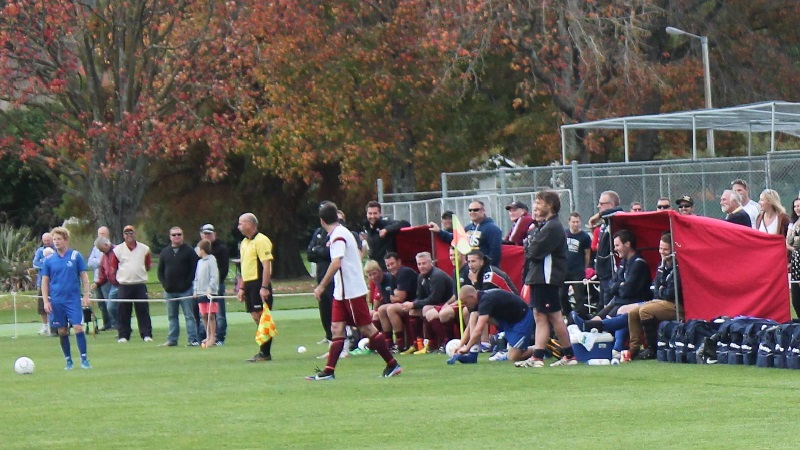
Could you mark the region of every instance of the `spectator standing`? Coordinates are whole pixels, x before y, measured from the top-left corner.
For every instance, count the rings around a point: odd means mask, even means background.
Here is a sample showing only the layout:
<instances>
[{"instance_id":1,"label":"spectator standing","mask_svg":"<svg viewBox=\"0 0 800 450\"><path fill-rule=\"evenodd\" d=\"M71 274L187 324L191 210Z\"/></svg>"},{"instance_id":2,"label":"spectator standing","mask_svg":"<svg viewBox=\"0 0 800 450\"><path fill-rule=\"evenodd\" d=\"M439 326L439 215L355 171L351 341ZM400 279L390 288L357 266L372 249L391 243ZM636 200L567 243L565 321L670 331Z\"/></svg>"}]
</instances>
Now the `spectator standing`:
<instances>
[{"instance_id":1,"label":"spectator standing","mask_svg":"<svg viewBox=\"0 0 800 450\"><path fill-rule=\"evenodd\" d=\"M157 272L159 281L164 289L165 293L167 315L169 326L167 339L160 347L171 347L177 345L180 332L180 324L178 313L179 307L183 312L188 342L186 346L195 347L200 346L197 327L197 319L194 312L193 284L199 255L185 242L182 229L178 227L172 227L169 231L170 245L161 250Z\"/></svg>"},{"instance_id":2,"label":"spectator standing","mask_svg":"<svg viewBox=\"0 0 800 450\"><path fill-rule=\"evenodd\" d=\"M210 254L215 258L218 270L218 287L215 300L217 312L215 312L216 328L215 345L219 346L224 345L227 332L226 302L224 297L226 290L225 281L229 272L229 249L224 243L217 239L217 235L213 224L204 224L200 230L200 238L211 242L211 249ZM202 336L201 329L198 329L198 335Z\"/></svg>"},{"instance_id":3,"label":"spectator standing","mask_svg":"<svg viewBox=\"0 0 800 450\"><path fill-rule=\"evenodd\" d=\"M789 257L789 266L791 277L791 298L792 304L796 317L800 317L800 283L800 253L800 198L796 198L793 202L791 217L791 224L788 229L787 234L787 248L790 252Z\"/></svg>"},{"instance_id":4,"label":"spectator standing","mask_svg":"<svg viewBox=\"0 0 800 450\"><path fill-rule=\"evenodd\" d=\"M641 202L636 201L631 203L629 212L642 212L644 211L643 206Z\"/></svg>"},{"instance_id":5,"label":"spectator standing","mask_svg":"<svg viewBox=\"0 0 800 450\"><path fill-rule=\"evenodd\" d=\"M486 215L484 202L477 200L473 200L468 207L470 223L464 227L469 240L469 244L472 249L478 249L490 258L492 264L499 267L501 265L502 249L502 232L492 219Z\"/></svg>"},{"instance_id":6,"label":"spectator standing","mask_svg":"<svg viewBox=\"0 0 800 450\"><path fill-rule=\"evenodd\" d=\"M766 189L760 194L759 203L761 210L756 220L754 227L757 230L771 234L778 234L785 236L788 230L790 219L781 203L780 197L776 190Z\"/></svg>"},{"instance_id":7,"label":"spectator standing","mask_svg":"<svg viewBox=\"0 0 800 450\"><path fill-rule=\"evenodd\" d=\"M319 227L314 232L307 248L307 257L309 261L316 264L315 276L317 284L321 281L327 271L330 261L329 250L327 246L328 235L324 228ZM322 292L318 298L318 306L320 318L325 336L316 344L325 345L329 345L332 338L331 323L331 311L333 299L333 285L331 284Z\"/></svg>"},{"instance_id":8,"label":"spectator standing","mask_svg":"<svg viewBox=\"0 0 800 450\"><path fill-rule=\"evenodd\" d=\"M742 198L742 203L741 205L750 217L752 225L755 229L756 220L761 210L760 205L749 197L749 191L747 183L742 179L736 179L731 184L731 189L740 194Z\"/></svg>"},{"instance_id":9,"label":"spectator standing","mask_svg":"<svg viewBox=\"0 0 800 450\"><path fill-rule=\"evenodd\" d=\"M658 199L657 203L656 208L657 211L672 210L670 198L663 197Z\"/></svg>"},{"instance_id":10,"label":"spectator standing","mask_svg":"<svg viewBox=\"0 0 800 450\"><path fill-rule=\"evenodd\" d=\"M722 212L726 213L725 221L745 226L749 228L753 226L750 221L750 217L741 205L742 199L739 193L732 190L725 190L721 196L720 200L720 204Z\"/></svg>"},{"instance_id":11,"label":"spectator standing","mask_svg":"<svg viewBox=\"0 0 800 450\"><path fill-rule=\"evenodd\" d=\"M572 212L569 217L569 227L566 232L567 254L567 266L566 281L582 281L586 275L591 262L591 238L588 233L581 229L581 218L578 212ZM588 315L587 300L588 292L585 285L575 284L563 284L560 295L562 313L567 317L572 310L569 300L569 287L572 286L577 313L583 316Z\"/></svg>"},{"instance_id":12,"label":"spectator standing","mask_svg":"<svg viewBox=\"0 0 800 450\"><path fill-rule=\"evenodd\" d=\"M238 227L241 232L245 236L240 245L240 252L242 283L237 294L239 301L245 303L246 311L250 313L254 323L258 327L265 303L271 310L273 306L273 295L271 281L271 268L273 259L271 239L258 231L258 221L255 215L251 213L246 213L239 216ZM272 338L260 345L259 352L246 361L253 362L272 361L271 348L274 338Z\"/></svg>"},{"instance_id":13,"label":"spectator standing","mask_svg":"<svg viewBox=\"0 0 800 450\"><path fill-rule=\"evenodd\" d=\"M608 303L611 298L609 291L612 276L614 272L613 245L608 229L608 222L607 218L617 212L622 211L618 194L613 191L604 191L599 198L597 207L599 212L589 220L590 226L602 220L599 233L597 250L595 260L595 270L599 282L602 305Z\"/></svg>"},{"instance_id":14,"label":"spectator standing","mask_svg":"<svg viewBox=\"0 0 800 450\"><path fill-rule=\"evenodd\" d=\"M69 325L74 329L77 346L80 352L81 368L86 369L91 369L87 355L87 343L83 326L82 307L89 307L89 299L90 287L85 260L79 252L69 249L69 231L62 227L55 227L51 233L56 252L45 260L42 267L42 294L45 310L50 316L50 325L58 330L62 350L66 363L65 370L70 370L74 367L71 355L69 336Z\"/></svg>"},{"instance_id":15,"label":"spectator standing","mask_svg":"<svg viewBox=\"0 0 800 450\"><path fill-rule=\"evenodd\" d=\"M529 229L534 222L532 217L529 212L528 206L520 201L513 201L504 208L508 211L509 217L512 223L512 227L501 243L522 246ZM494 264L499 266L499 260Z\"/></svg>"},{"instance_id":16,"label":"spectator standing","mask_svg":"<svg viewBox=\"0 0 800 450\"><path fill-rule=\"evenodd\" d=\"M202 316L203 324L206 330L206 339L203 340L203 344L207 347L216 345L216 330L217 322L215 316L218 311L218 304L213 298L218 293L219 271L215 256L211 253L212 249L212 245L210 241L203 239L198 243L197 254L200 259L197 263L192 289L193 295L199 305L199 311Z\"/></svg>"},{"instance_id":17,"label":"spectator standing","mask_svg":"<svg viewBox=\"0 0 800 450\"><path fill-rule=\"evenodd\" d=\"M441 226L440 226L434 222L429 222L428 226L431 231L442 241L448 244L452 243L453 235L453 229L452 220L453 212L448 210L441 214Z\"/></svg>"},{"instance_id":18,"label":"spectator standing","mask_svg":"<svg viewBox=\"0 0 800 450\"><path fill-rule=\"evenodd\" d=\"M118 297L124 300L119 302L118 343L126 343L130 340L132 331L130 323L133 310L135 309L139 333L144 342L152 342L152 328L147 291L147 273L150 269L152 263L150 249L147 245L136 241L136 231L134 225L126 225L123 230L124 242L112 248L118 264L115 268L117 280L119 282Z\"/></svg>"},{"instance_id":19,"label":"spectator standing","mask_svg":"<svg viewBox=\"0 0 800 450\"><path fill-rule=\"evenodd\" d=\"M117 329L119 317L118 304L116 300L118 297L118 288L119 284L116 278L116 270L118 262L113 252L114 247L107 237L100 236L95 241L95 246L101 253L100 263L97 272L98 276L94 283L95 289L99 290L102 298L106 299L107 310L109 315L109 319L112 326L108 329Z\"/></svg>"},{"instance_id":20,"label":"spectator standing","mask_svg":"<svg viewBox=\"0 0 800 450\"><path fill-rule=\"evenodd\" d=\"M42 296L41 286L42 276L42 269L45 257L44 250L48 248L55 250L51 233L47 232L41 235L42 245L36 251L32 263L32 267L37 269L37 311L40 316L42 325L38 333L39 335L46 336L57 336L55 330L51 330L49 324L48 315L44 308L44 304Z\"/></svg>"},{"instance_id":21,"label":"spectator standing","mask_svg":"<svg viewBox=\"0 0 800 450\"><path fill-rule=\"evenodd\" d=\"M96 246L93 246L87 261L88 268L93 270L93 283L97 282L99 275L99 269L103 254ZM101 331L105 331L116 328L116 324L114 318L109 314L107 301L96 301L102 315L103 327ZM108 239L110 235L108 227L102 226L97 229L97 238L103 237ZM97 288L94 297L100 299L107 299L103 296L101 288Z\"/></svg>"},{"instance_id":22,"label":"spectator standing","mask_svg":"<svg viewBox=\"0 0 800 450\"><path fill-rule=\"evenodd\" d=\"M366 212L366 221L364 227L364 231L369 250L369 259L375 260L381 264L382 269L386 270L384 260L385 254L396 251L396 236L400 229L410 226L409 222L402 220L392 220L382 217L382 208L380 203L376 201L371 201L367 203Z\"/></svg>"},{"instance_id":23,"label":"spectator standing","mask_svg":"<svg viewBox=\"0 0 800 450\"><path fill-rule=\"evenodd\" d=\"M692 197L688 196L688 194L676 199L675 203L678 208L678 212L683 215L694 215L694 203Z\"/></svg>"}]
</instances>

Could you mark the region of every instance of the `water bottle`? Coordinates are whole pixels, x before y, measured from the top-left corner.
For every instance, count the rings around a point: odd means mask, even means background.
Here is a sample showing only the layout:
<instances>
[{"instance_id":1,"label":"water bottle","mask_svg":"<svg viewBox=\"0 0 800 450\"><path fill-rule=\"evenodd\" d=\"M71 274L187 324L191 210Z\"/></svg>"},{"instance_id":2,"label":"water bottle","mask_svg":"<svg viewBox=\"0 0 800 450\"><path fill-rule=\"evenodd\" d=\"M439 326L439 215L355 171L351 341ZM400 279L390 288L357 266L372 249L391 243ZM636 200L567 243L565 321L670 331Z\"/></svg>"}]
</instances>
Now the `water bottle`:
<instances>
[{"instance_id":1,"label":"water bottle","mask_svg":"<svg viewBox=\"0 0 800 450\"><path fill-rule=\"evenodd\" d=\"M607 359L591 359L587 361L589 365L610 365L611 361Z\"/></svg>"}]
</instances>

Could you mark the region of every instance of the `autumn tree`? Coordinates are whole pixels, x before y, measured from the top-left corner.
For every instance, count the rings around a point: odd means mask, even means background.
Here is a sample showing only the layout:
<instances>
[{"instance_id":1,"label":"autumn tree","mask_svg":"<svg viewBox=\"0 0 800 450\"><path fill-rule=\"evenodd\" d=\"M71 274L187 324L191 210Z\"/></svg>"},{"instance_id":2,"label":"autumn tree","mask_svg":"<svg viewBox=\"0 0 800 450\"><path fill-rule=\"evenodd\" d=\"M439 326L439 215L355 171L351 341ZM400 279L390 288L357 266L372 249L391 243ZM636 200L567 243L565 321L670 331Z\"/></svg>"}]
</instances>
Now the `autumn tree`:
<instances>
[{"instance_id":1,"label":"autumn tree","mask_svg":"<svg viewBox=\"0 0 800 450\"><path fill-rule=\"evenodd\" d=\"M93 220L109 226L113 233L119 233L124 224L134 222L142 207L142 200L157 174L151 171L152 161L180 157L190 145L201 141L210 149L209 158L199 173L212 175L230 144L217 130L226 118L212 109L203 111L205 98L213 98L214 74L188 72L189 63L202 44L223 40L228 11L225 5L215 1L162 0L140 0L114 1L21 0L5 2L0 18L0 98L11 106L0 113L5 122L14 123L14 117L9 111L22 108L39 111L46 116L45 136L40 139L6 135L0 143L0 150L49 172L67 193L87 204Z\"/></svg>"}]
</instances>

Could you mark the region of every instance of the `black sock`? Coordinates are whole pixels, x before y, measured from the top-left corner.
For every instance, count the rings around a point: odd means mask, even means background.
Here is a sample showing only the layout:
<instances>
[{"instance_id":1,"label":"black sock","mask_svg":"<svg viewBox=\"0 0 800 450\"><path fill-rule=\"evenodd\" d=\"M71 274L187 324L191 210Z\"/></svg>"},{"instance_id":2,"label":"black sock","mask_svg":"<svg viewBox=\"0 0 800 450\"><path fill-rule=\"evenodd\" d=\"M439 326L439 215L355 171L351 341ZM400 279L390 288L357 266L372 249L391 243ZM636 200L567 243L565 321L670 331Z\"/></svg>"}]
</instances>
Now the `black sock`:
<instances>
[{"instance_id":1,"label":"black sock","mask_svg":"<svg viewBox=\"0 0 800 450\"><path fill-rule=\"evenodd\" d=\"M273 340L274 339L271 339L266 342L260 346L260 350L263 355L266 356L271 356L271 348Z\"/></svg>"}]
</instances>

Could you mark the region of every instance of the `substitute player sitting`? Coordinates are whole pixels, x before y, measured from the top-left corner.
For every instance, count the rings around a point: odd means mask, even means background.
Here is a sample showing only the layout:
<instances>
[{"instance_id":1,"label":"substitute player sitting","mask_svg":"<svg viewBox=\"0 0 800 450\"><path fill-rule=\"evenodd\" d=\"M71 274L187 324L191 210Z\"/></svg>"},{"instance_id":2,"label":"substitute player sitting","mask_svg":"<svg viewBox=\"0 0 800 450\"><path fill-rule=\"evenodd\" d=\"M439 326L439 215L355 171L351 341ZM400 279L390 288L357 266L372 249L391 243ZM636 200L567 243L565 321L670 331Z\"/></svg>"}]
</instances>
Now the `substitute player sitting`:
<instances>
[{"instance_id":1,"label":"substitute player sitting","mask_svg":"<svg viewBox=\"0 0 800 450\"><path fill-rule=\"evenodd\" d=\"M529 348L534 327L534 320L532 311L529 306L517 295L501 289L492 289L485 291L478 291L472 286L463 286L460 292L460 299L470 312L469 322L462 338L461 345L452 358L448 360L448 364L453 364L457 361L464 363L472 363L477 362L480 341L482 332L489 324L493 324L500 330L505 332L505 336L509 346L508 358L513 361L521 361L530 358L533 352Z\"/></svg>"}]
</instances>

